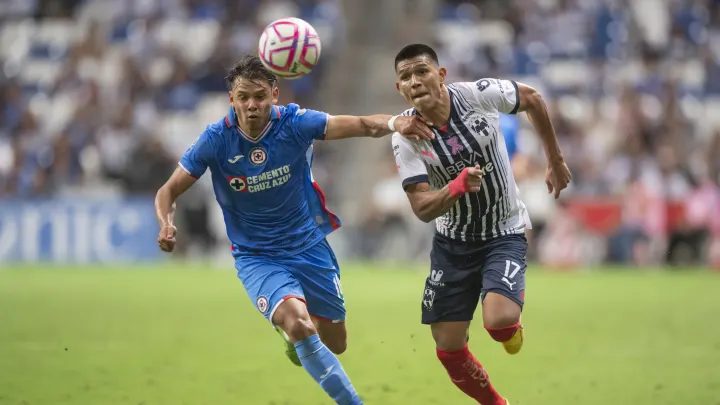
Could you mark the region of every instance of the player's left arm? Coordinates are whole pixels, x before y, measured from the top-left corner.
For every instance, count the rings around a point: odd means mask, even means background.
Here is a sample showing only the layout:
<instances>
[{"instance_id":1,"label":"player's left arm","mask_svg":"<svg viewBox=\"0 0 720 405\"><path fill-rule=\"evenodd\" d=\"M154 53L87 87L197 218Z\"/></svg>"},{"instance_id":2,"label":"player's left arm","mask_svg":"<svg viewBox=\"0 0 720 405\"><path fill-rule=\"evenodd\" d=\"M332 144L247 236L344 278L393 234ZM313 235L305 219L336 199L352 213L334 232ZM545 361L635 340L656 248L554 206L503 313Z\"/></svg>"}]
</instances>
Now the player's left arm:
<instances>
[{"instance_id":1,"label":"player's left arm","mask_svg":"<svg viewBox=\"0 0 720 405\"><path fill-rule=\"evenodd\" d=\"M548 166L546 174L546 184L548 188L548 192L554 194L554 198L559 198L560 192L567 187L572 177L569 169L565 162L553 125L550 119L547 107L540 93L532 87L517 82L518 102L517 112L526 112L527 117L542 140L548 162Z\"/></svg>"},{"instance_id":2,"label":"player's left arm","mask_svg":"<svg viewBox=\"0 0 720 405\"><path fill-rule=\"evenodd\" d=\"M355 137L370 137L377 138L389 135L396 131L411 139L432 139L434 135L430 129L419 117L382 115L360 116L339 115L333 116L323 112L307 109L300 109L295 112L294 121L298 134L304 142L308 144L315 140L334 140Z\"/></svg>"},{"instance_id":3,"label":"player's left arm","mask_svg":"<svg viewBox=\"0 0 720 405\"><path fill-rule=\"evenodd\" d=\"M525 112L536 131L542 140L548 161L548 167L546 175L546 182L549 192L554 194L555 198L559 197L560 191L566 188L571 178L570 172L565 162L545 103L540 93L535 89L527 85L510 80L484 78L475 82L472 90L481 109L488 111L496 111L507 114L515 114L519 112Z\"/></svg>"},{"instance_id":4,"label":"player's left arm","mask_svg":"<svg viewBox=\"0 0 720 405\"><path fill-rule=\"evenodd\" d=\"M327 131L325 135L325 140L330 140L343 139L353 137L365 137L378 138L397 132L410 139L420 139L431 140L434 136L432 132L422 119L416 116L395 116L379 114L367 116L356 116L342 115L332 116L328 115Z\"/></svg>"}]
</instances>

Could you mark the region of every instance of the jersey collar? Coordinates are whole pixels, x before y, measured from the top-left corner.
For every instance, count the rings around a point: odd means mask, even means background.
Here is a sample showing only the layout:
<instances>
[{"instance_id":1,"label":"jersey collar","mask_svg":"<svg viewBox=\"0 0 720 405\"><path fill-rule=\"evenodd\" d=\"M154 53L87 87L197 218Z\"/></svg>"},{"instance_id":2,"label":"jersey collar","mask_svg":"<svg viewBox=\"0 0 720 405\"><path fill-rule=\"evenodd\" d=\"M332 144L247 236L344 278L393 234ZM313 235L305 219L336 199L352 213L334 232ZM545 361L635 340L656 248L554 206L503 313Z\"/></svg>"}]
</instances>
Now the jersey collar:
<instances>
[{"instance_id":1,"label":"jersey collar","mask_svg":"<svg viewBox=\"0 0 720 405\"><path fill-rule=\"evenodd\" d=\"M263 130L260 136L256 139L248 136L237 124L237 116L235 111L232 105L230 105L228 113L225 119L225 123L228 128L232 128L234 123L234 126L243 137L250 141L255 143L260 141L269 131L275 121L280 120L281 114L279 106L275 105L272 106L270 116L270 120L267 125Z\"/></svg>"}]
</instances>

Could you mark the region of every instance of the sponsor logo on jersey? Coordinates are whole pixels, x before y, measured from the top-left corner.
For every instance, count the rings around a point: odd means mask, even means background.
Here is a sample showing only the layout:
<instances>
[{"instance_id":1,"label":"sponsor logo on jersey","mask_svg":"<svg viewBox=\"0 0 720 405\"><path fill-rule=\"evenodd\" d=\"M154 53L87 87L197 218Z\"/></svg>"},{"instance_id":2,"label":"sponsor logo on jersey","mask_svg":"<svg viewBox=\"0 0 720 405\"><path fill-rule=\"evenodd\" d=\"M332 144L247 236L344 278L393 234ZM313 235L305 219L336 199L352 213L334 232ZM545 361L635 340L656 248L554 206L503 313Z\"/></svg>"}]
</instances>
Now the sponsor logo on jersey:
<instances>
[{"instance_id":1,"label":"sponsor logo on jersey","mask_svg":"<svg viewBox=\"0 0 720 405\"><path fill-rule=\"evenodd\" d=\"M454 175L460 173L463 169L473 167L477 165L481 165L481 176L485 176L486 174L495 171L495 164L492 162L486 162L483 156L479 153L474 151L467 157L463 157L458 161L451 165L445 168L449 175Z\"/></svg>"},{"instance_id":2,"label":"sponsor logo on jersey","mask_svg":"<svg viewBox=\"0 0 720 405\"><path fill-rule=\"evenodd\" d=\"M491 85L490 81L486 79L483 79L476 82L476 86L480 92L484 91L486 89Z\"/></svg>"},{"instance_id":3,"label":"sponsor logo on jersey","mask_svg":"<svg viewBox=\"0 0 720 405\"><path fill-rule=\"evenodd\" d=\"M288 182L291 177L290 165L285 165L279 168L266 171L254 176L228 176L228 182L231 188L238 192L248 192L253 193L266 190L283 185Z\"/></svg>"},{"instance_id":4,"label":"sponsor logo on jersey","mask_svg":"<svg viewBox=\"0 0 720 405\"><path fill-rule=\"evenodd\" d=\"M243 176L229 176L228 178L228 182L230 186L234 191L239 192L243 192L247 191L247 185L246 178Z\"/></svg>"}]
</instances>

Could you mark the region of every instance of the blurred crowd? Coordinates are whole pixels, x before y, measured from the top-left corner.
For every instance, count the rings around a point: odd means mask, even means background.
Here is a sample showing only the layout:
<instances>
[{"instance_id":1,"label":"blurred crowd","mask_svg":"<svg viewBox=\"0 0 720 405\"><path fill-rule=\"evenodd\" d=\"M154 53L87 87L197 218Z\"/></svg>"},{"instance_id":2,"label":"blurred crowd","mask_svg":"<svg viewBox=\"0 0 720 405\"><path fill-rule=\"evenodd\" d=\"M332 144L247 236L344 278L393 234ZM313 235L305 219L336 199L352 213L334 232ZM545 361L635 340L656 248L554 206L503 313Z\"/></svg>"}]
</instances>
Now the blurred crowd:
<instances>
[{"instance_id":1,"label":"blurred crowd","mask_svg":"<svg viewBox=\"0 0 720 405\"><path fill-rule=\"evenodd\" d=\"M512 78L536 87L544 96L574 181L558 204L547 195L544 184L545 161L542 146L523 116L517 117L519 154L513 163L521 191L534 223L532 257L551 264L593 263L603 260L641 264L711 261L720 227L720 0L447 0L439 4L433 42L452 81L494 77ZM83 193L153 194L172 171L179 156L207 124L221 118L228 108L224 72L241 53L254 52L259 31L271 20L294 15L312 22L323 38L323 58L311 76L281 83L281 103L293 102L312 106L333 51L333 39L345 32L340 0L0 0L0 196L26 198ZM373 202L353 249L358 257L391 257L399 251L392 242L410 233L426 235L413 242L407 256L414 257L427 247L427 228L412 218L389 156L388 171L373 190ZM189 193L186 216L199 241L213 240L207 227L208 203L200 185L196 195ZM328 175L338 162L320 147L313 171L333 203L333 182L342 181ZM592 227L587 224L589 205L597 212L604 205L620 207L617 227Z\"/></svg>"},{"instance_id":2,"label":"blurred crowd","mask_svg":"<svg viewBox=\"0 0 720 405\"><path fill-rule=\"evenodd\" d=\"M0 0L0 198L33 198L77 194L153 195L175 168L178 157L207 125L222 118L228 109L226 71L242 54L255 52L260 31L271 21L290 15L310 20L325 36L340 20L336 2L331 0L126 0ZM212 241L208 213L208 200L201 184L184 196L183 215L198 241ZM322 64L309 77L281 83L281 102L311 103L315 94L312 90L323 76ZM332 41L323 41L323 60L332 56ZM323 155L314 160L319 172L325 172Z\"/></svg>"}]
</instances>

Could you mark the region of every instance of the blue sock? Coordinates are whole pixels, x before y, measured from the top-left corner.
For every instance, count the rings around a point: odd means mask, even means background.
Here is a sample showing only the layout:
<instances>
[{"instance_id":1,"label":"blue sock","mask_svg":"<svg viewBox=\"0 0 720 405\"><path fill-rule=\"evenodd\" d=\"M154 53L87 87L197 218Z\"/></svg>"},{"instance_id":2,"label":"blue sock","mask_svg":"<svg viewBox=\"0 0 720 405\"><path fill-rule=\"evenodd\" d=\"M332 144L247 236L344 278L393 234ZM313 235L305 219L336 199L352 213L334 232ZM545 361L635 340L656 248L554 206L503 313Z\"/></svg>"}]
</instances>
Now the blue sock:
<instances>
[{"instance_id":1,"label":"blue sock","mask_svg":"<svg viewBox=\"0 0 720 405\"><path fill-rule=\"evenodd\" d=\"M339 405L362 405L362 402L337 358L321 341L318 334L316 334L294 344L296 351L304 368L332 399Z\"/></svg>"}]
</instances>

